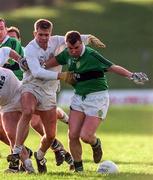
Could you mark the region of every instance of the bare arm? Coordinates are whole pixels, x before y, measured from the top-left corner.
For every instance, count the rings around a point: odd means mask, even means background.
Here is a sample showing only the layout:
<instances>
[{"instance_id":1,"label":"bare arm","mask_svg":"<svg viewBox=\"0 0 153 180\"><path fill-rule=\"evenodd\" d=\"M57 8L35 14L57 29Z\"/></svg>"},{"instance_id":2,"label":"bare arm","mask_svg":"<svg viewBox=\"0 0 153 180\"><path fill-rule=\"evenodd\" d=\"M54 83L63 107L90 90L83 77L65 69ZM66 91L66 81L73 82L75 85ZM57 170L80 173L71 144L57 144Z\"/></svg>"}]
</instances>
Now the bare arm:
<instances>
[{"instance_id":1,"label":"bare arm","mask_svg":"<svg viewBox=\"0 0 153 180\"><path fill-rule=\"evenodd\" d=\"M118 65L113 65L107 70L110 72L112 72L122 76L126 77L130 79L132 77L133 73L126 69Z\"/></svg>"},{"instance_id":2,"label":"bare arm","mask_svg":"<svg viewBox=\"0 0 153 180\"><path fill-rule=\"evenodd\" d=\"M0 66L4 66L4 64L8 63L8 59L10 58L15 60L17 63L21 57L19 54L12 49L8 47L1 47L0 50Z\"/></svg>"},{"instance_id":3,"label":"bare arm","mask_svg":"<svg viewBox=\"0 0 153 180\"><path fill-rule=\"evenodd\" d=\"M51 58L47 60L44 64L45 68L48 69L48 68L60 65L57 61L55 57L51 57Z\"/></svg>"},{"instance_id":4,"label":"bare arm","mask_svg":"<svg viewBox=\"0 0 153 180\"><path fill-rule=\"evenodd\" d=\"M13 59L18 62L21 58L21 57L17 52L12 49L11 50L9 54L9 56L12 60Z\"/></svg>"}]
</instances>

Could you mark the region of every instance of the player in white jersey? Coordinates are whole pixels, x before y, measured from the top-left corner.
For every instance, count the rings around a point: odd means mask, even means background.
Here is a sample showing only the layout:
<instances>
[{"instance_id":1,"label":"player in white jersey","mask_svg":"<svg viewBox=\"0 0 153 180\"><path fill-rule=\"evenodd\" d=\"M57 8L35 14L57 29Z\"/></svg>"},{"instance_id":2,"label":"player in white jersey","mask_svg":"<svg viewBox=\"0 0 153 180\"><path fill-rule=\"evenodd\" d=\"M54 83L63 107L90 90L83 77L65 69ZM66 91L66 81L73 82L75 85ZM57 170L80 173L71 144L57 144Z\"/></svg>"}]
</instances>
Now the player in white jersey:
<instances>
[{"instance_id":1,"label":"player in white jersey","mask_svg":"<svg viewBox=\"0 0 153 180\"><path fill-rule=\"evenodd\" d=\"M2 68L2 66L6 63L9 58L9 57L13 57L14 59L19 60L20 58L20 57L15 51L8 47L3 47L1 48L0 49L0 68L1 66L0 73L0 101L1 111L4 107L4 106L11 102L13 97L14 97L16 92L19 91L19 88L21 84L18 82L16 82L14 76L9 75L13 73ZM12 89L12 93L9 93L8 90L11 85ZM15 80L15 84L14 82Z\"/></svg>"},{"instance_id":2,"label":"player in white jersey","mask_svg":"<svg viewBox=\"0 0 153 180\"><path fill-rule=\"evenodd\" d=\"M51 144L51 148L54 152L56 161L56 165L58 166L62 164L64 160L70 165L70 169L73 169L73 161L71 155L64 147L61 142L58 141L60 140L55 139L53 143ZM30 124L33 129L42 136L44 135L43 128L40 117L39 116L34 114L32 117ZM17 27L13 26L12 26L7 29L7 31L9 36L12 37L16 38L17 40L21 41L21 38L20 31ZM57 118L61 121L67 124L68 124L68 116L61 107L57 107L56 112L57 110ZM8 140L2 127L2 125L0 129L1 139L4 143L9 144ZM19 169L23 169L23 170L25 169L21 168ZM1 120L0 122L1 124ZM22 167L21 165L20 167ZM59 86L60 88L60 85Z\"/></svg>"},{"instance_id":3,"label":"player in white jersey","mask_svg":"<svg viewBox=\"0 0 153 180\"><path fill-rule=\"evenodd\" d=\"M0 67L0 109L2 117L2 121L3 127L1 125L1 129L3 130L4 127L5 132L1 131L3 136L5 136L5 139L2 139L4 143L8 144L12 151L15 142L16 130L17 124L19 120L21 113L21 106L20 102L21 94L21 83L17 78L14 73L10 70L2 67ZM0 66L2 66L6 63L7 63L9 57L12 58L17 61L21 58L15 51L8 47L4 47L0 48ZM31 160L27 158L29 156L24 146L22 153L22 157L23 155L26 159L25 163L23 158L22 159L28 172L34 171L33 166L32 168Z\"/></svg>"},{"instance_id":4,"label":"player in white jersey","mask_svg":"<svg viewBox=\"0 0 153 180\"><path fill-rule=\"evenodd\" d=\"M21 106L20 102L21 96L21 91L22 87L21 83L11 70L1 67L0 68L0 109L2 117L2 122L1 127L2 131L4 127L5 132L1 131L6 140L2 139L4 143L5 143L10 146L10 147L12 151L15 141L15 140L17 124L21 116ZM12 58L18 62L20 60L21 56L16 53L15 51L8 47L4 47L0 48L0 66L2 66L6 63L7 63L9 57ZM29 155L25 148L26 147L23 147L21 157L24 164L24 169L29 173L35 172L34 171L30 158L29 160ZM12 170L11 172L18 172L18 167L13 169ZM10 161L10 156L8 156L7 160ZM10 172L9 169L4 172ZM10 167L11 169L12 165L10 162ZM3 123L3 128L2 126Z\"/></svg>"}]
</instances>

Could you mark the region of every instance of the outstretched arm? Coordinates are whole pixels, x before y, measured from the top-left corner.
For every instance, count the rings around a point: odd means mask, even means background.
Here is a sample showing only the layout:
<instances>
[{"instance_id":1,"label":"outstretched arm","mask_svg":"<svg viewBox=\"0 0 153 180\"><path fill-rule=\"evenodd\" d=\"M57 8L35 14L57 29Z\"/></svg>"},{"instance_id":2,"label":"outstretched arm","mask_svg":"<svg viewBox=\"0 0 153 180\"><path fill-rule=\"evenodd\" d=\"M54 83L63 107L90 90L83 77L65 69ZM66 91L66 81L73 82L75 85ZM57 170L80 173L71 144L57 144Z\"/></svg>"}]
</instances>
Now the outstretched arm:
<instances>
[{"instance_id":1,"label":"outstretched arm","mask_svg":"<svg viewBox=\"0 0 153 180\"><path fill-rule=\"evenodd\" d=\"M128 78L128 79L133 81L134 83L139 84L143 84L147 81L149 81L149 79L145 73L141 72L130 72L130 71L126 69L121 66L117 65L113 65L109 68L108 69L109 72L113 72L120 75Z\"/></svg>"},{"instance_id":2,"label":"outstretched arm","mask_svg":"<svg viewBox=\"0 0 153 180\"><path fill-rule=\"evenodd\" d=\"M110 72L112 72L120 75L126 77L130 79L133 73L126 69L118 65L113 65L107 70Z\"/></svg>"}]
</instances>

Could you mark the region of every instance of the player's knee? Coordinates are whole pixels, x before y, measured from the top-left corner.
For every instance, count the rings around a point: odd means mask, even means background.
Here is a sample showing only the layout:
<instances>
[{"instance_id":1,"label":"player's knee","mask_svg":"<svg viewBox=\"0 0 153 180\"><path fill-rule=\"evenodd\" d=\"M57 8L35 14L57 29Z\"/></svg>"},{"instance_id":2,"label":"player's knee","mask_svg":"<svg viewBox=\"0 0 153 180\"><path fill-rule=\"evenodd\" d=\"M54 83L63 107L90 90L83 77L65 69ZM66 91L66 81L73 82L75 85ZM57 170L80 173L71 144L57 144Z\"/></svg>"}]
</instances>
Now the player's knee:
<instances>
[{"instance_id":1,"label":"player's knee","mask_svg":"<svg viewBox=\"0 0 153 180\"><path fill-rule=\"evenodd\" d=\"M33 115L35 110L31 108L27 108L29 107L25 108L22 110L22 115L26 116L27 117L32 117L32 113Z\"/></svg>"},{"instance_id":2,"label":"player's knee","mask_svg":"<svg viewBox=\"0 0 153 180\"><path fill-rule=\"evenodd\" d=\"M82 141L86 143L90 143L92 138L92 135L87 133L81 132L80 137Z\"/></svg>"}]
</instances>

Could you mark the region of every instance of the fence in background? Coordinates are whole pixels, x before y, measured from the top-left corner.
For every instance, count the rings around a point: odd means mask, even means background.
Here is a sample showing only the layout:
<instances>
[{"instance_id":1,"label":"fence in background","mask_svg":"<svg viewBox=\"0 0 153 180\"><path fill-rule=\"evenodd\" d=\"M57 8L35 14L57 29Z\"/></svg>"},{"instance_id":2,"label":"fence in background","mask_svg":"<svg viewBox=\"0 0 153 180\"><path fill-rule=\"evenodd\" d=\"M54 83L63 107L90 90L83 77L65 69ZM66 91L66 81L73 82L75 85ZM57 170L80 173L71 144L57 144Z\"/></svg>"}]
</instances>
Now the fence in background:
<instances>
[{"instance_id":1,"label":"fence in background","mask_svg":"<svg viewBox=\"0 0 153 180\"><path fill-rule=\"evenodd\" d=\"M153 106L153 89L151 90L152 89L147 90L149 89L145 90L111 90L109 91L110 99L110 104L116 105L129 104L152 104ZM63 90L65 91L61 91L58 98L58 104L64 106L64 105L69 106L71 101L71 97L73 96L73 91L71 90Z\"/></svg>"}]
</instances>

